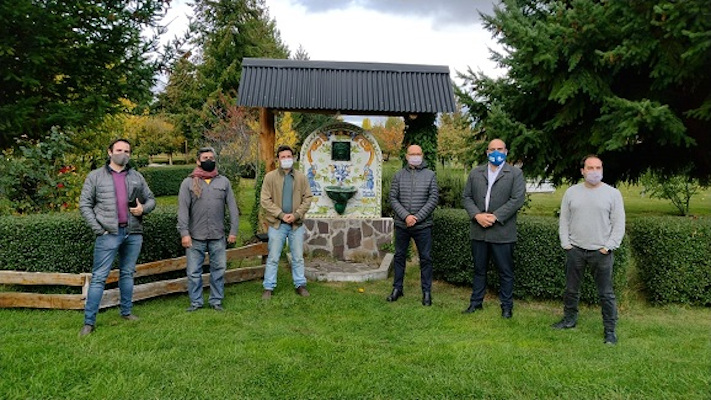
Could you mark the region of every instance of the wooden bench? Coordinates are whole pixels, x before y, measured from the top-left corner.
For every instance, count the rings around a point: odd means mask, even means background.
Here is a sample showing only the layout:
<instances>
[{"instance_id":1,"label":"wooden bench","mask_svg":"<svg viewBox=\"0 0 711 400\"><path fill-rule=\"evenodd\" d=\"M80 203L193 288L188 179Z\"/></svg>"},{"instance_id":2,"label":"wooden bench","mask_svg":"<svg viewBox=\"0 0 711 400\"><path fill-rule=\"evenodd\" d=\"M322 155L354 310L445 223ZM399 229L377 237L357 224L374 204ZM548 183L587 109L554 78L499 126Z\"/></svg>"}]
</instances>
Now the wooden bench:
<instances>
[{"instance_id":1,"label":"wooden bench","mask_svg":"<svg viewBox=\"0 0 711 400\"><path fill-rule=\"evenodd\" d=\"M12 271L0 271L0 284L19 285L54 285L78 287L82 287L82 294L48 294L21 292L0 292L0 308L32 308L55 309L84 309L86 298L91 280L92 274L88 273L77 274ZM227 261L239 260L251 257L261 256L261 265L234 269L228 269L225 273L225 283L236 283L264 277L264 265L268 251L268 243L258 243L250 245L227 250ZM169 279L134 285L133 302L174 293L187 292L187 277ZM186 269L186 256L176 258L156 261L137 265L134 277L143 277ZM118 288L105 290L101 301L100 308L112 307L120 304L120 293ZM106 283L114 283L118 281L119 271L115 269L109 273ZM204 273L203 278L203 286L209 286L209 273Z\"/></svg>"}]
</instances>

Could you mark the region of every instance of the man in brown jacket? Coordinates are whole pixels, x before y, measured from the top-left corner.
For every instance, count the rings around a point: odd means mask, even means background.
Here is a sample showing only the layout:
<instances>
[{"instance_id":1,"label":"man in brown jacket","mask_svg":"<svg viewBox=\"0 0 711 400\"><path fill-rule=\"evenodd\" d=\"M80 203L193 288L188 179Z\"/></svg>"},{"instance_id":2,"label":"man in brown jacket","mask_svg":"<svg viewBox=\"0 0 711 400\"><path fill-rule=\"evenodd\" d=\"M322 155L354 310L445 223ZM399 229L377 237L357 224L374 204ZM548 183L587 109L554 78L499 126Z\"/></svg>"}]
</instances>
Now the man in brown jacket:
<instances>
[{"instance_id":1,"label":"man in brown jacket","mask_svg":"<svg viewBox=\"0 0 711 400\"><path fill-rule=\"evenodd\" d=\"M263 284L264 290L262 299L270 299L277 282L277 273L280 256L288 237L291 254L291 266L293 282L297 293L302 296L309 296L306 286L306 280L304 274L303 248L305 231L303 224L306 214L311 204L312 196L306 175L293 169L294 158L292 149L288 146L281 145L276 152L279 162L279 168L266 174L263 183L260 196L260 203L264 210L268 225L269 251L265 271Z\"/></svg>"}]
</instances>

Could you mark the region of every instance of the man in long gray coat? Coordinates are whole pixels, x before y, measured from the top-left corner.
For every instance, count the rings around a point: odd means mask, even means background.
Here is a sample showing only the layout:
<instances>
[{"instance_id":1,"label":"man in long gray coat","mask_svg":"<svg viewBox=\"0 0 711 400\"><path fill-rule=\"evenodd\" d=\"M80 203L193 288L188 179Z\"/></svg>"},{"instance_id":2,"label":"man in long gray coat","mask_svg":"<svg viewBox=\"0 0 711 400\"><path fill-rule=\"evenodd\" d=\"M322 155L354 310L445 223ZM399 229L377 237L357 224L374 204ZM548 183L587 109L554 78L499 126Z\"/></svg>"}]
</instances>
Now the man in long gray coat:
<instances>
[{"instance_id":1,"label":"man in long gray coat","mask_svg":"<svg viewBox=\"0 0 711 400\"><path fill-rule=\"evenodd\" d=\"M486 270L490 255L498 268L500 280L500 299L503 318L512 318L514 275L513 250L517 238L516 217L518 211L525 202L525 181L521 170L510 165L505 162L508 151L504 142L499 139L494 139L489 144L487 151L488 163L474 168L469 175L463 194L463 204L470 218L470 232L471 248L474 264L473 289L469 306L463 313L472 313L482 309L486 286Z\"/></svg>"},{"instance_id":2,"label":"man in long gray coat","mask_svg":"<svg viewBox=\"0 0 711 400\"><path fill-rule=\"evenodd\" d=\"M394 280L392 293L387 297L387 301L392 302L403 296L403 284L407 250L411 239L414 239L419 256L421 275L421 286L423 294L422 305L431 306L432 266L431 250L432 246L432 231L433 219L432 214L438 202L438 188L435 173L426 167L421 147L417 145L410 145L407 150L408 165L396 173L392 180L389 197L395 216L395 237Z\"/></svg>"}]
</instances>

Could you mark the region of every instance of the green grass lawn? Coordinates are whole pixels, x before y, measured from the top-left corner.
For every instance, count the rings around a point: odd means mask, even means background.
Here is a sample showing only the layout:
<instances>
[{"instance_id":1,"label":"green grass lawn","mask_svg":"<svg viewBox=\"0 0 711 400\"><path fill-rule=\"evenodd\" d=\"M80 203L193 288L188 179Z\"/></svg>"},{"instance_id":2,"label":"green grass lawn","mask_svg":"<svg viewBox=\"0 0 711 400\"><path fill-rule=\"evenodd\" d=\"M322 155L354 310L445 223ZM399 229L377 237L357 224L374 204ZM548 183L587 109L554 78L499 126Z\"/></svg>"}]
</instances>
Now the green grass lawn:
<instances>
[{"instance_id":1,"label":"green grass lawn","mask_svg":"<svg viewBox=\"0 0 711 400\"><path fill-rule=\"evenodd\" d=\"M187 295L176 295L137 303L133 311L142 319L133 323L121 320L115 307L99 314L96 333L80 340L77 335L82 323L82 312L1 309L2 337L0 345L0 399L442 399L709 399L710 391L709 333L711 326L708 309L673 306L651 308L639 302L620 305L619 344L613 347L603 344L599 307L582 308L578 328L561 332L548 327L561 316L561 303L517 301L513 320L502 320L496 298L487 297L483 313L461 315L468 302L469 289L436 282L433 289L434 304L430 309L420 305L418 268L410 268L406 278L405 297L396 303L385 302L391 282L345 283L310 283L311 298L300 298L293 292L288 271L280 270L280 285L271 301L262 302L259 280L227 286L224 314L207 309L187 314Z\"/></svg>"},{"instance_id":2,"label":"green grass lawn","mask_svg":"<svg viewBox=\"0 0 711 400\"><path fill-rule=\"evenodd\" d=\"M278 289L270 302L261 301L261 281L227 285L224 314L207 309L187 314L187 293L138 302L133 310L142 319L133 323L121 320L115 307L99 314L95 333L83 339L76 337L84 319L80 311L0 309L0 399L706 399L711 399L711 314L708 309L679 306L651 307L637 296L627 294L619 305L618 346L604 346L599 306L582 307L578 327L569 331L554 331L548 326L562 316L562 303L517 300L513 320L502 320L496 296L488 295L484 311L471 316L459 313L467 306L470 289L435 281L433 290L434 306L427 308L420 305L418 268L408 268L404 298L393 304L384 301L392 283L388 280L364 283L308 283L312 296L304 299L294 294L288 270L280 268ZM664 201L642 198L636 188L622 188L628 215L673 214L673 207ZM248 218L254 199L254 181L242 179L239 193L241 241L251 236ZM529 214L550 215L559 207L564 187L551 194L533 194ZM711 215L708 190L693 200L692 214ZM158 205L175 205L176 197L158 198Z\"/></svg>"},{"instance_id":3,"label":"green grass lawn","mask_svg":"<svg viewBox=\"0 0 711 400\"><path fill-rule=\"evenodd\" d=\"M652 199L642 194L641 186L624 184L617 187L622 193L624 199L626 215L630 217L649 215L678 215L677 211L670 201L662 199ZM543 215L552 216L559 209L564 192L570 186L566 185L558 187L553 193L530 193L531 205L529 209L525 210L525 214L536 215ZM702 215L707 216L711 215L711 187L705 190L700 192L691 198L690 207L690 214L698 216Z\"/></svg>"}]
</instances>

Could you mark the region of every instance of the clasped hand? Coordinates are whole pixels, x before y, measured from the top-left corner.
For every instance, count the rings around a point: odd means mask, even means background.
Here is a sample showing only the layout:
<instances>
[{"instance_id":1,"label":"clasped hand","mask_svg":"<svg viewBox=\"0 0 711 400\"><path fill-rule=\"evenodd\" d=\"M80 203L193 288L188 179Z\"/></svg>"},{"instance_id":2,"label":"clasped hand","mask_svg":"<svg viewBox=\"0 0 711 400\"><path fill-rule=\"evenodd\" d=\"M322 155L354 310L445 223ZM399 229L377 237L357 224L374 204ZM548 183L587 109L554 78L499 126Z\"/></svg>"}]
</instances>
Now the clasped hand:
<instances>
[{"instance_id":1,"label":"clasped hand","mask_svg":"<svg viewBox=\"0 0 711 400\"><path fill-rule=\"evenodd\" d=\"M487 228L491 226L495 223L497 219L495 215L491 213L479 213L474 216L475 219L479 225L485 228Z\"/></svg>"}]
</instances>

